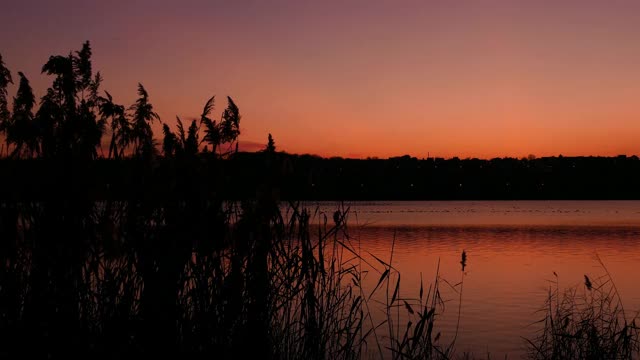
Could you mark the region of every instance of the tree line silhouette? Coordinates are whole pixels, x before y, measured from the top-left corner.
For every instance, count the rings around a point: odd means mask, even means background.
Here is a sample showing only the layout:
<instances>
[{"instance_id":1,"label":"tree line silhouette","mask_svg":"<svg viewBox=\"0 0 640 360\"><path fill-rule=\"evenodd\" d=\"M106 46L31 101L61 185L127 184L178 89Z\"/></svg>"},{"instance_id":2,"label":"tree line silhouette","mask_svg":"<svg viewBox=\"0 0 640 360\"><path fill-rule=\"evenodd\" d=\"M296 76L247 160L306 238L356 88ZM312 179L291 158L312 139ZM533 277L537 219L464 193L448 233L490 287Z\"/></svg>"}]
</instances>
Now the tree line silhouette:
<instances>
[{"instance_id":1,"label":"tree line silhouette","mask_svg":"<svg viewBox=\"0 0 640 360\"><path fill-rule=\"evenodd\" d=\"M279 180L283 199L340 200L615 200L625 200L640 199L640 159L636 156L599 157L594 156L578 157L555 156L551 157L529 158L460 159L429 158L423 159L407 156L395 157L387 159L364 159L324 158L306 155L288 155L279 153L281 168ZM234 187L240 195L243 187L251 187L251 180L258 177L262 154L240 153L229 165L234 178L243 179L243 185Z\"/></svg>"},{"instance_id":2,"label":"tree line silhouette","mask_svg":"<svg viewBox=\"0 0 640 360\"><path fill-rule=\"evenodd\" d=\"M241 115L238 107L231 97L227 97L227 105L217 120L212 118L216 96L207 100L199 118L186 123L177 116L175 130L163 122L155 111L147 91L141 83L137 87L138 99L129 107L116 103L108 91L101 92L102 75L93 72L91 45L87 41L79 51L50 57L41 70L54 78L52 84L38 103L26 76L18 71L18 88L9 108L8 86L14 82L12 76L0 57L0 133L4 140L0 169L15 176L1 179L0 196L50 196L70 182L68 177L56 179L50 175L58 168L77 174L75 185L82 179L92 186L92 197L129 196L132 188L158 195L172 191L161 183L189 183L188 179L176 180L191 174L208 175L192 185L205 193L211 182L218 184L218 195L231 200L249 198L266 179L283 199L325 200L428 199L640 199L640 163L637 157L567 157L471 159L418 158L407 156L384 159L362 159L324 158L308 155L294 155L276 151L274 138L269 134L264 151L256 153L242 153L238 151ZM162 140L155 139L152 129L154 122L162 123ZM141 178L155 179L137 187L133 185ZM108 139L107 152L103 152L103 138ZM154 170L152 164L165 164ZM47 161L23 162L34 159Z\"/></svg>"}]
</instances>

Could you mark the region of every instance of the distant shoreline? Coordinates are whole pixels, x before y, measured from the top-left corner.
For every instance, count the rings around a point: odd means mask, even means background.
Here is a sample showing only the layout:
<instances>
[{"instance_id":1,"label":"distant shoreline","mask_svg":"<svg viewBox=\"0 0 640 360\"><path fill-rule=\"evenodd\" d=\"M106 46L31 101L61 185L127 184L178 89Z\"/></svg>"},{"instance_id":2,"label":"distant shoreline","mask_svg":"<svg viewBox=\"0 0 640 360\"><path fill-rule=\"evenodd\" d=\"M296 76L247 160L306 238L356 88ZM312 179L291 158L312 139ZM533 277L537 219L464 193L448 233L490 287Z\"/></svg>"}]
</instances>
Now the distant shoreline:
<instances>
[{"instance_id":1,"label":"distant shoreline","mask_svg":"<svg viewBox=\"0 0 640 360\"><path fill-rule=\"evenodd\" d=\"M421 160L407 156L383 160L379 159L360 160L356 159L327 158L281 153L270 154L258 153L238 153L223 161L204 154L188 159L158 157L151 161L131 158L118 160L102 159L78 162L51 159L0 159L0 198L33 200L65 197L72 193L95 200L115 198L127 199L140 197L171 196L181 197L185 194L205 194L215 190L217 195L226 200L254 199L261 189L272 189L270 196L280 200L334 201L399 201L414 200L447 201L456 200L479 201L522 200L640 200L640 160L636 157L556 157L529 159L502 158L489 160L469 159L433 159Z\"/></svg>"}]
</instances>

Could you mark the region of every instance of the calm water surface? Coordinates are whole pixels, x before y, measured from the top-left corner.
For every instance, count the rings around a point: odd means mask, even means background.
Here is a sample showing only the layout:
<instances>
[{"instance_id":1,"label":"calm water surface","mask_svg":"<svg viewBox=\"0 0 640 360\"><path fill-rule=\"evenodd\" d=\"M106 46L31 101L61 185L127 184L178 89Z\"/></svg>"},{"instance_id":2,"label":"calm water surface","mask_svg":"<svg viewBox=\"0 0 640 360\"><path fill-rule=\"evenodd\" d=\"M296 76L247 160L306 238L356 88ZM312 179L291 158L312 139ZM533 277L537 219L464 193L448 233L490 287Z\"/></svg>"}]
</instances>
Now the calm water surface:
<instances>
[{"instance_id":1,"label":"calm water surface","mask_svg":"<svg viewBox=\"0 0 640 360\"><path fill-rule=\"evenodd\" d=\"M457 354L470 351L479 356L490 352L493 358L520 358L525 353L523 337L530 337L536 328L532 323L542 317L537 311L543 307L551 282L557 273L561 288L583 284L584 274L594 277L604 274L595 257L600 257L614 278L628 314L640 311L640 291L638 272L640 261L640 201L492 201L482 202L453 201L449 202L355 202L342 204L350 209L348 221L350 235L365 250L383 259L389 259L392 242L395 236L393 264L402 274L401 296L418 297L421 273L426 287L433 281L437 265L440 260L440 276L455 284L461 280L460 255L464 249L469 256L464 283L460 328L456 344ZM446 285L441 287L443 297L448 300L446 309L438 324L443 337L451 336L456 326L458 307L458 295ZM339 203L305 203L331 214ZM369 286L374 286L380 276L372 271L367 279Z\"/></svg>"}]
</instances>

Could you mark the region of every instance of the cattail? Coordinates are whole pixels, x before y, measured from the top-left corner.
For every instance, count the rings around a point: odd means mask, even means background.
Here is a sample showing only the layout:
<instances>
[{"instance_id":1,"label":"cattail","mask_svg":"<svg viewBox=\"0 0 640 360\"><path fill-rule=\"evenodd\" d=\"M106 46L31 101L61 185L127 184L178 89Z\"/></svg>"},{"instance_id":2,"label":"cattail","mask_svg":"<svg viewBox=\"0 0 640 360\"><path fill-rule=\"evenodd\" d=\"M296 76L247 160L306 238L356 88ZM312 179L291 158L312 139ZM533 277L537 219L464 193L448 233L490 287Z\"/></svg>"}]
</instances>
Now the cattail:
<instances>
[{"instance_id":1,"label":"cattail","mask_svg":"<svg viewBox=\"0 0 640 360\"><path fill-rule=\"evenodd\" d=\"M333 219L336 226L340 225L341 219L341 214L339 210L336 210L333 215Z\"/></svg>"},{"instance_id":2,"label":"cattail","mask_svg":"<svg viewBox=\"0 0 640 360\"><path fill-rule=\"evenodd\" d=\"M464 249L461 256L461 262L460 262L462 266L462 271L464 271L466 266L467 257L466 252Z\"/></svg>"},{"instance_id":3,"label":"cattail","mask_svg":"<svg viewBox=\"0 0 640 360\"><path fill-rule=\"evenodd\" d=\"M586 275L584 275L585 281L585 286L586 286L588 290L592 290L592 284L588 276Z\"/></svg>"}]
</instances>

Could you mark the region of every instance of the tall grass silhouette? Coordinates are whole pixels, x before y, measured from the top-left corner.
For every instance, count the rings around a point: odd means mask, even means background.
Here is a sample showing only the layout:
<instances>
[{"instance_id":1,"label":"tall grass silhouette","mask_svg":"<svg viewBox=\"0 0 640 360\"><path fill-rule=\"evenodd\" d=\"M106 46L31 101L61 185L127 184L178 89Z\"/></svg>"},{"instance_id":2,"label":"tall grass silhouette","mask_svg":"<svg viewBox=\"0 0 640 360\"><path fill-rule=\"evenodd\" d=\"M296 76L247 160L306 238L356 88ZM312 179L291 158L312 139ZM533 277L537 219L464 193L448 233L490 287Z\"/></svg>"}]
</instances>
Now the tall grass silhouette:
<instances>
[{"instance_id":1,"label":"tall grass silhouette","mask_svg":"<svg viewBox=\"0 0 640 360\"><path fill-rule=\"evenodd\" d=\"M393 266L380 260L377 271L372 260L360 255L348 234L346 208L337 211L333 220L310 225L310 212L293 203L287 213L268 199L232 203L186 198L176 201L168 199L153 203L138 201L3 203L1 231L2 245L0 302L2 313L1 336L5 340L0 352L8 356L62 357L89 356L99 358L178 355L208 355L229 358L248 356L258 351L268 359L354 359L373 354L379 358L447 358L450 350L439 347L434 325L440 300L438 280L414 302L401 296L399 276L392 294L387 292L387 318L377 324L371 313L374 300L383 286L367 289L363 284L364 266L382 273L378 282L388 289ZM416 326L400 329L393 315L402 307L409 315L418 317ZM389 333L381 332L387 323Z\"/></svg>"},{"instance_id":2,"label":"tall grass silhouette","mask_svg":"<svg viewBox=\"0 0 640 360\"><path fill-rule=\"evenodd\" d=\"M540 321L541 327L536 336L530 339L526 339L529 352L528 357L534 359L637 359L640 355L640 332L636 322L638 314L632 315L626 313L621 299L612 277L601 259L596 257L605 274L597 277L584 276L584 286L560 290L558 276L554 271L555 280L547 298L545 306L541 311L544 315Z\"/></svg>"}]
</instances>

